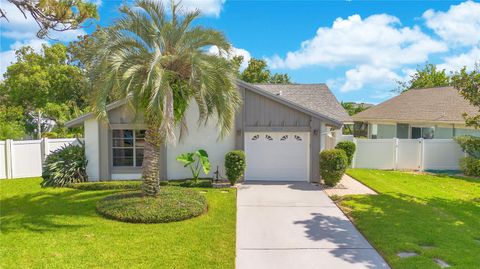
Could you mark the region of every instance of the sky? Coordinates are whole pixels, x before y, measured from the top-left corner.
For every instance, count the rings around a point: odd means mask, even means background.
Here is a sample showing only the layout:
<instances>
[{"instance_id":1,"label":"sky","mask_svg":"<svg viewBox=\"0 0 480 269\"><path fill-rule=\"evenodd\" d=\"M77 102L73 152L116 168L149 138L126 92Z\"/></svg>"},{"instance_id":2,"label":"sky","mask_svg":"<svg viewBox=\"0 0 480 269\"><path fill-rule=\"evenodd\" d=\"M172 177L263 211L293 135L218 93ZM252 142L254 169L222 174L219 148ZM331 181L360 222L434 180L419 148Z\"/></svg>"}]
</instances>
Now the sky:
<instances>
[{"instance_id":1,"label":"sky","mask_svg":"<svg viewBox=\"0 0 480 269\"><path fill-rule=\"evenodd\" d=\"M415 70L428 62L448 71L455 71L464 66L471 70L480 59L480 2L476 1L339 1L304 0L300 1L248 0L182 0L185 9L200 9L202 16L196 23L222 31L233 45L232 54L243 55L246 61L252 57L266 60L272 72L288 73L294 83L326 83L339 101L367 102L376 104L392 97L399 81L407 81ZM69 43L80 35L92 32L98 24L102 26L111 25L119 16L118 7L125 3L132 5L132 1L93 0L98 6L100 20L91 21L81 29L60 33L50 32L51 39L40 40L34 36L38 27L31 18L25 19L7 0L0 0L1 8L6 10L9 21L0 20L0 73L4 73L8 65L15 60L14 50L24 45L29 45L39 51L42 44L60 42Z\"/></svg>"}]
</instances>

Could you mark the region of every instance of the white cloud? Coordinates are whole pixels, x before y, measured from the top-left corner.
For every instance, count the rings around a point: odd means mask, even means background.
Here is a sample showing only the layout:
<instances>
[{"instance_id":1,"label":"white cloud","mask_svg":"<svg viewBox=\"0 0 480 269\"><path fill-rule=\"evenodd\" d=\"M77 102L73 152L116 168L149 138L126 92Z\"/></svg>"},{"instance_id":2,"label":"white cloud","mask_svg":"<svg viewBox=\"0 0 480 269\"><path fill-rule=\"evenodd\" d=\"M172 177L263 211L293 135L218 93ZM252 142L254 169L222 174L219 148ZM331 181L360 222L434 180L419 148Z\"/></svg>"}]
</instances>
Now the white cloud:
<instances>
[{"instance_id":1,"label":"white cloud","mask_svg":"<svg viewBox=\"0 0 480 269\"><path fill-rule=\"evenodd\" d=\"M439 65L438 66L439 69L444 69L447 71L451 71L455 72L458 71L465 66L466 66L468 70L472 70L474 68L475 64L480 64L480 47L475 47L468 51L468 52L453 56L446 57L442 60L445 62Z\"/></svg>"},{"instance_id":2,"label":"white cloud","mask_svg":"<svg viewBox=\"0 0 480 269\"><path fill-rule=\"evenodd\" d=\"M367 85L372 86L375 88L382 88L386 86L390 86L394 85L396 80L401 80L402 78L394 72L387 68L381 68L368 65L362 65L352 69L345 72L345 81L340 88L340 92L345 92L357 90L361 89Z\"/></svg>"},{"instance_id":3,"label":"white cloud","mask_svg":"<svg viewBox=\"0 0 480 269\"><path fill-rule=\"evenodd\" d=\"M337 18L331 27L322 27L317 30L316 34L312 39L302 42L300 49L290 52L283 58L275 56L267 60L272 68L286 68L295 69L307 66L320 65L326 66L349 65L367 65L392 68L407 64L425 62L430 54L447 51L447 46L442 42L436 41L424 33L417 27L401 27L399 18L385 14L378 14L362 19L360 15L351 15L347 19Z\"/></svg>"},{"instance_id":4,"label":"white cloud","mask_svg":"<svg viewBox=\"0 0 480 269\"><path fill-rule=\"evenodd\" d=\"M447 12L435 11L431 9L424 12L423 17L426 21L426 25L430 28L443 39L448 42L453 44L465 46L472 45L477 45L480 41L480 3L476 3L472 1L467 1L457 5L452 5Z\"/></svg>"},{"instance_id":5,"label":"white cloud","mask_svg":"<svg viewBox=\"0 0 480 269\"><path fill-rule=\"evenodd\" d=\"M245 69L248 65L248 61L251 59L251 55L247 50L239 48L232 47L228 55L225 55L221 54L221 56L228 58L226 59L231 59L235 56L243 56L243 61L241 64L240 68L241 70ZM208 52L212 54L219 54L219 52L218 47L214 46L213 46L209 48Z\"/></svg>"},{"instance_id":6,"label":"white cloud","mask_svg":"<svg viewBox=\"0 0 480 269\"><path fill-rule=\"evenodd\" d=\"M48 42L44 40L37 39L33 39L26 42L22 42L18 41L14 43L11 45L9 50L0 52L0 77L5 73L8 66L15 62L16 62L15 50L16 50L24 46L28 46L32 47L34 51L39 52L41 51L42 47L43 44L47 44Z\"/></svg>"},{"instance_id":7,"label":"white cloud","mask_svg":"<svg viewBox=\"0 0 480 269\"><path fill-rule=\"evenodd\" d=\"M225 2L225 0L182 0L181 5L185 11L193 11L197 9L201 11L202 15L209 16L213 16L217 17L219 16L222 9L223 5ZM170 6L170 0L160 0L167 8Z\"/></svg>"}]
</instances>

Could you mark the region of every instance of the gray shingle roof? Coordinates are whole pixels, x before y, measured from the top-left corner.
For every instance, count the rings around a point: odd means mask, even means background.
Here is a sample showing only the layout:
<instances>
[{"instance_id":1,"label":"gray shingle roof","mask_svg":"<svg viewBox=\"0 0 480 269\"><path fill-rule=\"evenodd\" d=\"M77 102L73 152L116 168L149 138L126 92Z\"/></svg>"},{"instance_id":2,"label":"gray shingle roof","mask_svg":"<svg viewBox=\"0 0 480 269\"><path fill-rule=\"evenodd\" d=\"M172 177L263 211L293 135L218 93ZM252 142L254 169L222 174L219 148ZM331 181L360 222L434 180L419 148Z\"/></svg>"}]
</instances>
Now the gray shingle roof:
<instances>
[{"instance_id":1,"label":"gray shingle roof","mask_svg":"<svg viewBox=\"0 0 480 269\"><path fill-rule=\"evenodd\" d=\"M300 106L328 117L341 122L351 122L352 119L340 104L330 90L326 84L253 84L253 85L266 91L286 99Z\"/></svg>"},{"instance_id":2,"label":"gray shingle roof","mask_svg":"<svg viewBox=\"0 0 480 269\"><path fill-rule=\"evenodd\" d=\"M457 90L452 87L438 87L436 88L412 89L353 116L354 121L370 121L379 120L400 122L427 122L450 123L464 123L462 113L473 114L478 113L478 109L473 106L459 94Z\"/></svg>"}]
</instances>

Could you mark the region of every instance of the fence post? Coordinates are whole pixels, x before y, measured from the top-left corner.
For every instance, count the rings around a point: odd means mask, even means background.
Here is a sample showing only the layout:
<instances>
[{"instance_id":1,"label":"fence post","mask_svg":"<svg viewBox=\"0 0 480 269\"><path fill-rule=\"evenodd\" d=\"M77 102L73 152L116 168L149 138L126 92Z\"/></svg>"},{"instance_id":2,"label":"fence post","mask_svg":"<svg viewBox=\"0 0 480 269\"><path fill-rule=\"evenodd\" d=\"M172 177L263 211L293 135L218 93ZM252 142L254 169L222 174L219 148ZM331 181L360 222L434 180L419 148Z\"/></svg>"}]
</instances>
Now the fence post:
<instances>
[{"instance_id":1,"label":"fence post","mask_svg":"<svg viewBox=\"0 0 480 269\"><path fill-rule=\"evenodd\" d=\"M421 138L417 141L419 141L419 171L424 171L425 167L424 169L425 150L425 145L424 140L425 139Z\"/></svg>"},{"instance_id":2,"label":"fence post","mask_svg":"<svg viewBox=\"0 0 480 269\"><path fill-rule=\"evenodd\" d=\"M397 170L398 166L398 145L399 143L398 138L393 138L394 155L393 158L393 170Z\"/></svg>"},{"instance_id":3,"label":"fence post","mask_svg":"<svg viewBox=\"0 0 480 269\"><path fill-rule=\"evenodd\" d=\"M5 158L6 166L5 164L6 170L6 178L8 179L12 179L13 177L13 140L11 139L7 139L5 142Z\"/></svg>"},{"instance_id":4,"label":"fence post","mask_svg":"<svg viewBox=\"0 0 480 269\"><path fill-rule=\"evenodd\" d=\"M352 168L355 168L356 158L358 150L358 147L357 138L353 137L352 141L355 145L355 150L354 155L352 161L352 165L351 163Z\"/></svg>"},{"instance_id":5,"label":"fence post","mask_svg":"<svg viewBox=\"0 0 480 269\"><path fill-rule=\"evenodd\" d=\"M47 155L48 155L49 151L49 141L47 137L46 137L42 139L41 144L41 157L42 165L45 160Z\"/></svg>"}]
</instances>

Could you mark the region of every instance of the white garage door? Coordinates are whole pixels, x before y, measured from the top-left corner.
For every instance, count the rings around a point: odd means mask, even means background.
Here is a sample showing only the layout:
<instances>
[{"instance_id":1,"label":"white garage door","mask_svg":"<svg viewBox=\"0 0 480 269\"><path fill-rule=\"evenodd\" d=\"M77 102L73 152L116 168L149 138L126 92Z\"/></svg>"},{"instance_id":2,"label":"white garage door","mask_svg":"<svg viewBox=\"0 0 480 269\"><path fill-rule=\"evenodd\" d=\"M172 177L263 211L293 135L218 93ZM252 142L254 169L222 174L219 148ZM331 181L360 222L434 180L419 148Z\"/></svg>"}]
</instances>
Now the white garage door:
<instances>
[{"instance_id":1,"label":"white garage door","mask_svg":"<svg viewBox=\"0 0 480 269\"><path fill-rule=\"evenodd\" d=\"M247 167L245 177L246 180L289 181L308 181L309 175L309 132L247 132L245 135L245 148L247 163Z\"/></svg>"}]
</instances>

